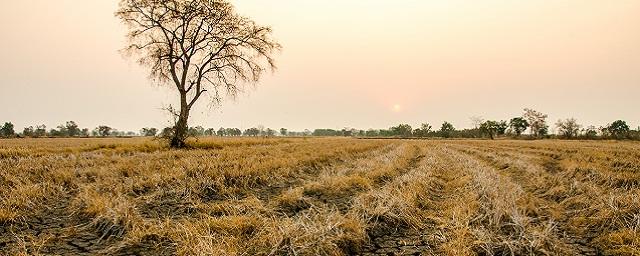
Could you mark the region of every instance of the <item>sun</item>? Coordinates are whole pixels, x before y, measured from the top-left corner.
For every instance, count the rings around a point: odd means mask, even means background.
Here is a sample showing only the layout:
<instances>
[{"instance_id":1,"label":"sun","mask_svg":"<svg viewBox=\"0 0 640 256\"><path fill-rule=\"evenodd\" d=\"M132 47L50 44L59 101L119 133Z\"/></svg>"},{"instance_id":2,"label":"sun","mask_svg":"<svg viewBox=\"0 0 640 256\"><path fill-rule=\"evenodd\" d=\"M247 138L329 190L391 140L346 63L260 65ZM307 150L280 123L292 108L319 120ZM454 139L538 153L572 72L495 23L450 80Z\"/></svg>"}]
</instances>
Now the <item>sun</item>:
<instances>
[{"instance_id":1,"label":"sun","mask_svg":"<svg viewBox=\"0 0 640 256\"><path fill-rule=\"evenodd\" d=\"M401 105L397 104L393 105L393 111L398 112L400 112L402 109Z\"/></svg>"}]
</instances>

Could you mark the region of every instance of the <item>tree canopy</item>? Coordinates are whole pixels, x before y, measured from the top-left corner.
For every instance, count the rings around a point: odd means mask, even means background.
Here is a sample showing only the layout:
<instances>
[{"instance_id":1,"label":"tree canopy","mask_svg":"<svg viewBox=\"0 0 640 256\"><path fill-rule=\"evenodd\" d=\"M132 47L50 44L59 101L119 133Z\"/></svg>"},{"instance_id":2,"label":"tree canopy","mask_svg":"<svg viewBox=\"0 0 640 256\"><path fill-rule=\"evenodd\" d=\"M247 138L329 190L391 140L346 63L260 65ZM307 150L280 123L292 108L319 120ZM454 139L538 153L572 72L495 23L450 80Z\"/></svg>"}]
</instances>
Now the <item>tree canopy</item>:
<instances>
[{"instance_id":1,"label":"tree canopy","mask_svg":"<svg viewBox=\"0 0 640 256\"><path fill-rule=\"evenodd\" d=\"M516 134L516 136L520 136L529 126L529 124L525 118L521 117L514 117L516 118L512 118L509 123L509 127L510 127L512 132Z\"/></svg>"}]
</instances>

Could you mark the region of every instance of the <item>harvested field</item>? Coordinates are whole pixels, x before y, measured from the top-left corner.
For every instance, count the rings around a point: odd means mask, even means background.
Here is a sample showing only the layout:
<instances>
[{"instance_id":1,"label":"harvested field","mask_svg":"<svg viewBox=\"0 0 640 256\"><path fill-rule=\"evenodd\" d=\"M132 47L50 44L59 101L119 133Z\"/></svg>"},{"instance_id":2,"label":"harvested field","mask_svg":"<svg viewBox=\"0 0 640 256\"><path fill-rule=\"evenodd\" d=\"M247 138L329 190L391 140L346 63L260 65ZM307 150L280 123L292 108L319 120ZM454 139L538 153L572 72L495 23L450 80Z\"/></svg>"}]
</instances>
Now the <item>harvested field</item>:
<instances>
[{"instance_id":1,"label":"harvested field","mask_svg":"<svg viewBox=\"0 0 640 256\"><path fill-rule=\"evenodd\" d=\"M640 144L636 142L434 140L362 140L342 138L246 138L230 139L210 138L193 141L189 150L171 150L154 140L133 138L129 139L21 139L0 141L0 255L640 255Z\"/></svg>"}]
</instances>

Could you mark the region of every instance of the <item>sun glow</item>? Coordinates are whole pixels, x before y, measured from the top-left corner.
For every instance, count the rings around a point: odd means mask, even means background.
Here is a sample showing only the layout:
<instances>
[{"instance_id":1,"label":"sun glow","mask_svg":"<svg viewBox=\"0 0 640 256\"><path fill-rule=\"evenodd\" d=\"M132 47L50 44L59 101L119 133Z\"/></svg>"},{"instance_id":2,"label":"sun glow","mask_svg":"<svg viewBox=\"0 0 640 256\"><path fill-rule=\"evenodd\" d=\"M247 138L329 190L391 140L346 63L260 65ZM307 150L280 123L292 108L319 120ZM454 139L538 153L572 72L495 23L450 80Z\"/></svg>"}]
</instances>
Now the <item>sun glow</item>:
<instances>
[{"instance_id":1,"label":"sun glow","mask_svg":"<svg viewBox=\"0 0 640 256\"><path fill-rule=\"evenodd\" d=\"M402 109L401 105L397 104L396 103L393 107L393 111L396 112L400 112Z\"/></svg>"}]
</instances>

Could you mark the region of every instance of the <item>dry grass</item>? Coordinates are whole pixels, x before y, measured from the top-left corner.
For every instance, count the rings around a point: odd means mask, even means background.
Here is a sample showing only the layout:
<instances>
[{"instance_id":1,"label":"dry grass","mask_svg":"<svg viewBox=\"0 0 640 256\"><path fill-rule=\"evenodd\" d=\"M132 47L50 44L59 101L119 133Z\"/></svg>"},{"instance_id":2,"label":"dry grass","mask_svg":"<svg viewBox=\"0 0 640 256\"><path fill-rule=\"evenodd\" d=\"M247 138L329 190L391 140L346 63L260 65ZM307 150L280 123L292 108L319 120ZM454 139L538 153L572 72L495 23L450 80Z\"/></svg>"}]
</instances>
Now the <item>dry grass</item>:
<instances>
[{"instance_id":1,"label":"dry grass","mask_svg":"<svg viewBox=\"0 0 640 256\"><path fill-rule=\"evenodd\" d=\"M529 141L420 141L333 139L274 139L254 138L224 139L210 138L192 141L190 150L170 150L157 141L135 138L131 139L21 139L0 141L0 255L122 254L183 255L349 255L353 254L522 255L640 255L640 144L631 142Z\"/></svg>"}]
</instances>

